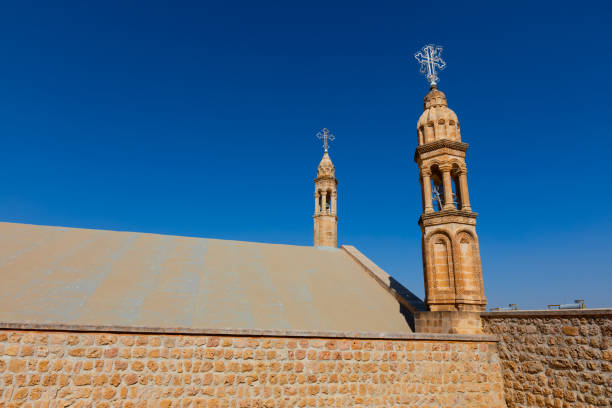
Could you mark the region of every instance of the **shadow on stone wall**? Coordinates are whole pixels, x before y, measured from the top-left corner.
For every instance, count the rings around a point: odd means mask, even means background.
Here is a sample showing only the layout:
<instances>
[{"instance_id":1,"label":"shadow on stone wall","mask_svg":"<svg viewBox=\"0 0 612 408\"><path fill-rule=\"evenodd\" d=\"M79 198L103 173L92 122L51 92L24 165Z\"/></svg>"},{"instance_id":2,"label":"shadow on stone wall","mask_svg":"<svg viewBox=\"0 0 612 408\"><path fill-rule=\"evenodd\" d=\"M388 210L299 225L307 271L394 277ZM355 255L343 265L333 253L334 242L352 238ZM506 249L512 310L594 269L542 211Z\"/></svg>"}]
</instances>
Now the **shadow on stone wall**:
<instances>
[{"instance_id":1,"label":"shadow on stone wall","mask_svg":"<svg viewBox=\"0 0 612 408\"><path fill-rule=\"evenodd\" d=\"M413 332L415 331L415 323L414 316L413 312L418 311L426 311L427 308L424 302L418 297L405 287L398 281L389 275L390 287L392 289L406 300L410 304L411 308L408 307L400 303L400 312L403 316Z\"/></svg>"}]
</instances>

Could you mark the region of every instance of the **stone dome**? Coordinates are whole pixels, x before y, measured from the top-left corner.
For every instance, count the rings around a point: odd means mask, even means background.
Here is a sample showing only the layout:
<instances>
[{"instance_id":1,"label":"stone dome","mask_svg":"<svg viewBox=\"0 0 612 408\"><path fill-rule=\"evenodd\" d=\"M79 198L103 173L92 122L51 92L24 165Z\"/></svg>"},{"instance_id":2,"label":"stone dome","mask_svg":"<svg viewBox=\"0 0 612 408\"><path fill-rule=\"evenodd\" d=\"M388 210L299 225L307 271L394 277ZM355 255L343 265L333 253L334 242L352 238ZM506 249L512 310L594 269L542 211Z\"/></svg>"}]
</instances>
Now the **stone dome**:
<instances>
[{"instance_id":1,"label":"stone dome","mask_svg":"<svg viewBox=\"0 0 612 408\"><path fill-rule=\"evenodd\" d=\"M446 97L444 93L439 90L433 85L430 91L425 97L424 102L424 112L420 117L417 124L418 144L421 145L444 139L461 142L459 125L457 116L454 111L448 108Z\"/></svg>"},{"instance_id":2,"label":"stone dome","mask_svg":"<svg viewBox=\"0 0 612 408\"><path fill-rule=\"evenodd\" d=\"M317 178L324 177L335 177L335 169L330 157L327 151L326 151L323 156L318 166L317 173Z\"/></svg>"}]
</instances>

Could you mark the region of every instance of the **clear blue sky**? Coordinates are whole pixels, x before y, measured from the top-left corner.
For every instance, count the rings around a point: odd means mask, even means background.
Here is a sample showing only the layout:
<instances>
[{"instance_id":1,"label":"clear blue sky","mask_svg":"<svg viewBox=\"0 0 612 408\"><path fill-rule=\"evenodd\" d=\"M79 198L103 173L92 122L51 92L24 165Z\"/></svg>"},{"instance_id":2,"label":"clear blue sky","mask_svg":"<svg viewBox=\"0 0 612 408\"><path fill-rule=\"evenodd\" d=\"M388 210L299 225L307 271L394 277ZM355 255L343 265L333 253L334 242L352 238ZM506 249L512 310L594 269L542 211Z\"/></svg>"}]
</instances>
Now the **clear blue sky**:
<instances>
[{"instance_id":1,"label":"clear blue sky","mask_svg":"<svg viewBox=\"0 0 612 408\"><path fill-rule=\"evenodd\" d=\"M417 139L415 127L428 88L412 54L428 41L445 46L446 70L441 73L440 87L459 116L463 138L468 144L468 179L473 209L479 213L478 228L489 307L517 303L523 309L584 298L588 307L612 306L612 101L611 7L608 2L434 2L242 2L80 2L14 1L0 5L0 219L6 221L306 245L312 244L313 178L323 150L314 133L328 126L337 137L330 150L339 181L339 241L356 246L418 295L423 296L420 232L417 222L421 209L418 173L413 157Z\"/></svg>"}]
</instances>

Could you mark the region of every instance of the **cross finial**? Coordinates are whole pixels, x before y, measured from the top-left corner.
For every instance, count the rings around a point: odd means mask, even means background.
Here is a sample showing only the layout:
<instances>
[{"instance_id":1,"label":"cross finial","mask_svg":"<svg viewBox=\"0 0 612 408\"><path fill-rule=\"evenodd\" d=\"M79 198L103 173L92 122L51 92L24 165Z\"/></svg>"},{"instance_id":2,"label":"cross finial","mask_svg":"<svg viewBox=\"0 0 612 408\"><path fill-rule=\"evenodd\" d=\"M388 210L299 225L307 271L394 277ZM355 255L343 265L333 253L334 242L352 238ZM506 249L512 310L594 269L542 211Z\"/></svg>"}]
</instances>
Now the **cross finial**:
<instances>
[{"instance_id":1,"label":"cross finial","mask_svg":"<svg viewBox=\"0 0 612 408\"><path fill-rule=\"evenodd\" d=\"M325 151L326 153L328 150L328 142L331 141L335 140L335 136L332 134L330 132L327 128L324 128L316 134L317 138L322 139Z\"/></svg>"},{"instance_id":2,"label":"cross finial","mask_svg":"<svg viewBox=\"0 0 612 408\"><path fill-rule=\"evenodd\" d=\"M443 70L446 66L446 62L442 60L441 55L443 48L432 44L427 44L419 52L415 53L415 57L420 65L420 72L425 74L431 86L437 85L438 77L436 71L436 66L439 70Z\"/></svg>"}]
</instances>

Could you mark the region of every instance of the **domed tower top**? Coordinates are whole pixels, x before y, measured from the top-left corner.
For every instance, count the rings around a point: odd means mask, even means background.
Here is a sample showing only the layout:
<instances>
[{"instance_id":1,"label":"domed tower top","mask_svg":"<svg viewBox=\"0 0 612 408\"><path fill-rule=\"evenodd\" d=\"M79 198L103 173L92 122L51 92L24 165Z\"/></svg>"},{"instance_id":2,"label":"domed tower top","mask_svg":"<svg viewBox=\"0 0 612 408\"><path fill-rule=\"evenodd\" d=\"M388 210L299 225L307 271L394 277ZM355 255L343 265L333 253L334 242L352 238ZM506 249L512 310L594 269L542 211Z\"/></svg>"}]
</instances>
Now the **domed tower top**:
<instances>
[{"instance_id":1,"label":"domed tower top","mask_svg":"<svg viewBox=\"0 0 612 408\"><path fill-rule=\"evenodd\" d=\"M424 109L426 110L432 107L444 106L448 106L447 103L446 97L444 93L438 89L436 85L432 85L430 88L430 92L425 96L424 103Z\"/></svg>"},{"instance_id":2,"label":"domed tower top","mask_svg":"<svg viewBox=\"0 0 612 408\"><path fill-rule=\"evenodd\" d=\"M327 151L325 151L323 156L318 166L317 173L317 178L335 178L335 169L330 157Z\"/></svg>"},{"instance_id":3,"label":"domed tower top","mask_svg":"<svg viewBox=\"0 0 612 408\"><path fill-rule=\"evenodd\" d=\"M442 91L438 90L436 85L432 85L429 92L425 97L424 102L424 111L420 117L417 124L418 145L422 145L444 139L461 142L461 137L458 119L456 113L448 107L446 96Z\"/></svg>"}]
</instances>

